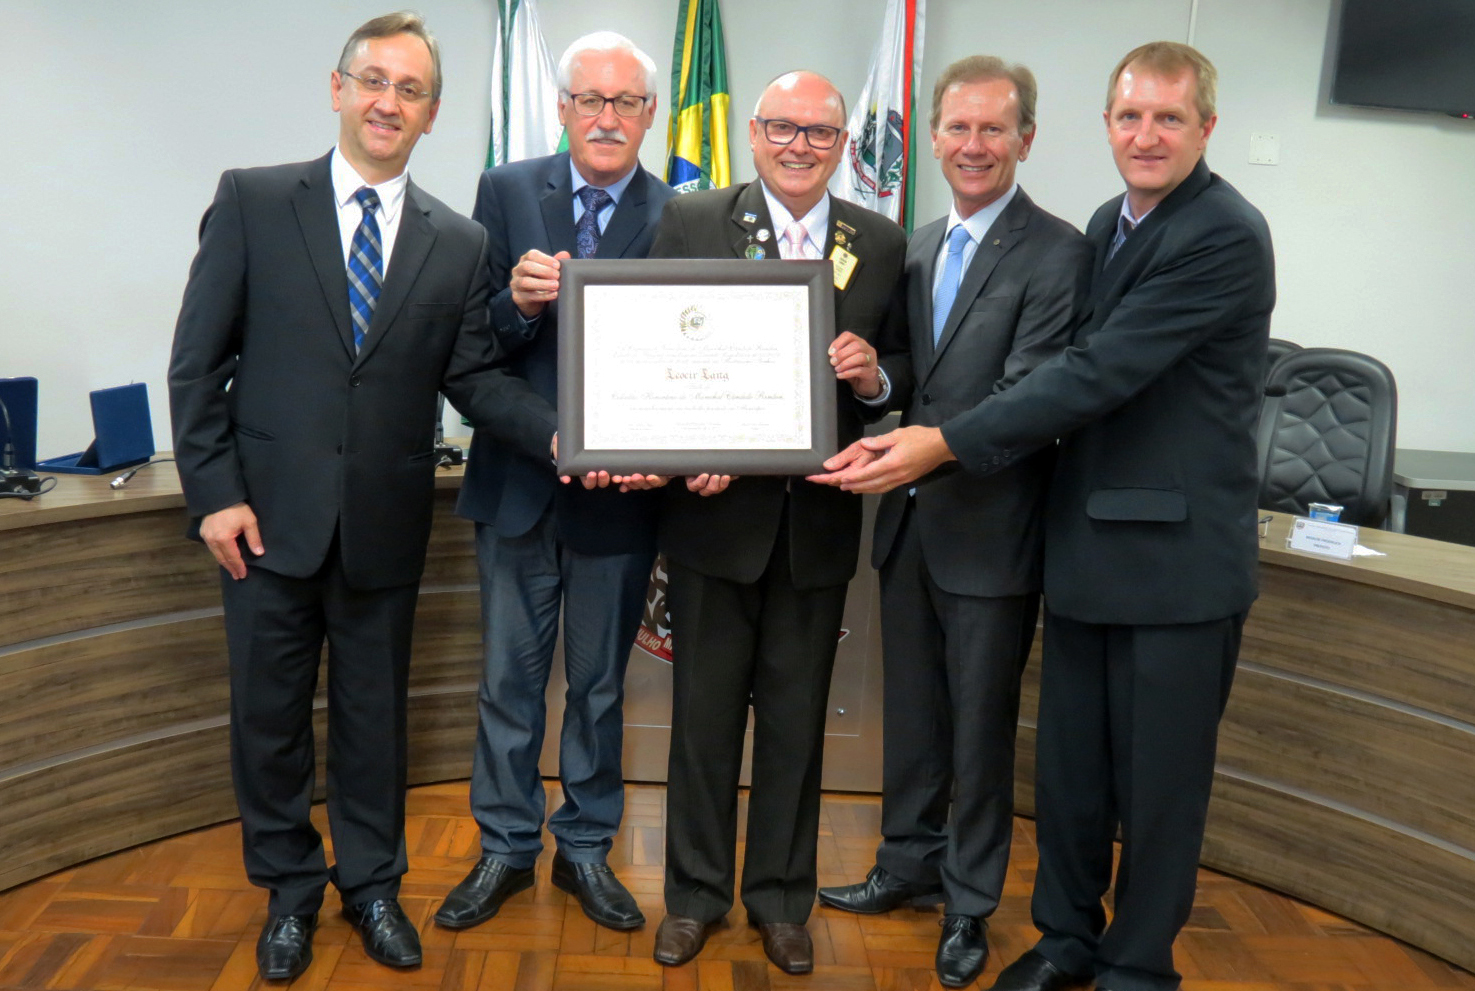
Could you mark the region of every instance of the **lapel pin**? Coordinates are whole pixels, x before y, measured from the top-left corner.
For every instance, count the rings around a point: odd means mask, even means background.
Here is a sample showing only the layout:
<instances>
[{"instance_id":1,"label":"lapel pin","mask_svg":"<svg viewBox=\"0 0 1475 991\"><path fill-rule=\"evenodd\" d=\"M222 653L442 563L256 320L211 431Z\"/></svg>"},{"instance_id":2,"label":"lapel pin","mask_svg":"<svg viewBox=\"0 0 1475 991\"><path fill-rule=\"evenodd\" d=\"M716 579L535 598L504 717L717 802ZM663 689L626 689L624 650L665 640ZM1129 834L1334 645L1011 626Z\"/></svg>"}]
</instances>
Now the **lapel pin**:
<instances>
[{"instance_id":1,"label":"lapel pin","mask_svg":"<svg viewBox=\"0 0 1475 991\"><path fill-rule=\"evenodd\" d=\"M745 255L748 260L763 260L766 255L765 251L759 244L749 244L745 250Z\"/></svg>"},{"instance_id":2,"label":"lapel pin","mask_svg":"<svg viewBox=\"0 0 1475 991\"><path fill-rule=\"evenodd\" d=\"M755 235L758 242L763 243L767 242L771 235L769 230L765 228L760 228Z\"/></svg>"},{"instance_id":3,"label":"lapel pin","mask_svg":"<svg viewBox=\"0 0 1475 991\"><path fill-rule=\"evenodd\" d=\"M756 222L756 214L749 212L743 214L743 221L746 223L751 223Z\"/></svg>"}]
</instances>

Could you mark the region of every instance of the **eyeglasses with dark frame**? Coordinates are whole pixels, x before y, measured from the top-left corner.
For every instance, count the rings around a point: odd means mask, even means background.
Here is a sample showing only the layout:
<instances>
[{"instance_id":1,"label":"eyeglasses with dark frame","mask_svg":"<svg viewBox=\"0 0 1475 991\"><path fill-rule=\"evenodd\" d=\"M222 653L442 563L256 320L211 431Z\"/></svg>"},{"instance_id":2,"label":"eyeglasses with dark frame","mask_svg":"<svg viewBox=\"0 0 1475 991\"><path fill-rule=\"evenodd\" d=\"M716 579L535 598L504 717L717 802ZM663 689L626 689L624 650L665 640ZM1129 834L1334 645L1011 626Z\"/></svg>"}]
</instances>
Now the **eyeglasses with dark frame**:
<instances>
[{"instance_id":1,"label":"eyeglasses with dark frame","mask_svg":"<svg viewBox=\"0 0 1475 991\"><path fill-rule=\"evenodd\" d=\"M772 143L779 145L789 145L802 133L805 137L810 148L820 150L827 150L835 145L843 129L830 125L814 125L802 126L783 119L771 119L755 116L753 119L762 125L766 138Z\"/></svg>"},{"instance_id":2,"label":"eyeglasses with dark frame","mask_svg":"<svg viewBox=\"0 0 1475 991\"><path fill-rule=\"evenodd\" d=\"M601 115L606 104L613 104L616 115L626 118L634 118L640 116L651 97L647 95L624 94L613 97L607 97L591 92L572 94L564 90L564 95L569 99L578 115L588 117L593 117Z\"/></svg>"},{"instance_id":3,"label":"eyeglasses with dark frame","mask_svg":"<svg viewBox=\"0 0 1475 991\"><path fill-rule=\"evenodd\" d=\"M339 74L356 81L362 89L369 93L380 94L392 87L401 99L410 102L416 102L430 97L430 91L411 83L392 83L383 77L371 74L361 76L344 70L339 70Z\"/></svg>"}]
</instances>

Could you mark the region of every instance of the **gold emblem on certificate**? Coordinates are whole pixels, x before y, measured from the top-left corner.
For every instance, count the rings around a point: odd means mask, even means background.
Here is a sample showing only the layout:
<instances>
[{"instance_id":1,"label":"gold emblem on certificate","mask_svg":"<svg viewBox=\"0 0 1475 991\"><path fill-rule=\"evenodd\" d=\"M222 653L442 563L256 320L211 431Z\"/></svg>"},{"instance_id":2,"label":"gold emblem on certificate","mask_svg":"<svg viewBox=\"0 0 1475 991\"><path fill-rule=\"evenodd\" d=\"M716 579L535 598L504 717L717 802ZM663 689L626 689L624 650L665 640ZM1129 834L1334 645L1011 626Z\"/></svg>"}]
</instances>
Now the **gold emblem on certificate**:
<instances>
[{"instance_id":1,"label":"gold emblem on certificate","mask_svg":"<svg viewBox=\"0 0 1475 991\"><path fill-rule=\"evenodd\" d=\"M699 306L693 305L683 310L680 316L680 329L683 336L691 341L704 341L710 336L711 330L707 323L707 316Z\"/></svg>"}]
</instances>

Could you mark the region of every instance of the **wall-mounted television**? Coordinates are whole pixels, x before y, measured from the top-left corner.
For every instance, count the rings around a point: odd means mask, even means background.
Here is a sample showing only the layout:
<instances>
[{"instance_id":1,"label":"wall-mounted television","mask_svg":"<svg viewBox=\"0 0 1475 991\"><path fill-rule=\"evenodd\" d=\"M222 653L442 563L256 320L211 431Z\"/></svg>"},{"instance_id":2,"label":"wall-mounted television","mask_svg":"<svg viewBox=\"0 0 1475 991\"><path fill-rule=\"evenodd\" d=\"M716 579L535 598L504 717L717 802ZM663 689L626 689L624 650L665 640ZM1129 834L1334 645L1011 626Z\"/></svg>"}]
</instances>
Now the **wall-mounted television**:
<instances>
[{"instance_id":1,"label":"wall-mounted television","mask_svg":"<svg viewBox=\"0 0 1475 991\"><path fill-rule=\"evenodd\" d=\"M1475 0L1342 0L1338 49L1331 94L1333 104L1445 113L1464 118L1475 116Z\"/></svg>"}]
</instances>

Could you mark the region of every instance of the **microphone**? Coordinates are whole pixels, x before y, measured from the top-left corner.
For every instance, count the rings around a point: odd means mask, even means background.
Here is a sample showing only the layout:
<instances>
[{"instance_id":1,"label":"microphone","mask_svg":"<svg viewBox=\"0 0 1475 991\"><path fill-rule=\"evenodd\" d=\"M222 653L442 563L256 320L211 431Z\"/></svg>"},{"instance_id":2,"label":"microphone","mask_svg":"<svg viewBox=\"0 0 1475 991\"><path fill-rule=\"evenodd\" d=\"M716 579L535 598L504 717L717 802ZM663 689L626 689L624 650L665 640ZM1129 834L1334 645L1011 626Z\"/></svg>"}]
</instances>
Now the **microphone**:
<instances>
[{"instance_id":1,"label":"microphone","mask_svg":"<svg viewBox=\"0 0 1475 991\"><path fill-rule=\"evenodd\" d=\"M0 413L3 417L5 428L5 442L0 453L0 497L30 499L42 492L40 477L33 471L15 468L15 449L12 423L7 404L0 398Z\"/></svg>"}]
</instances>

